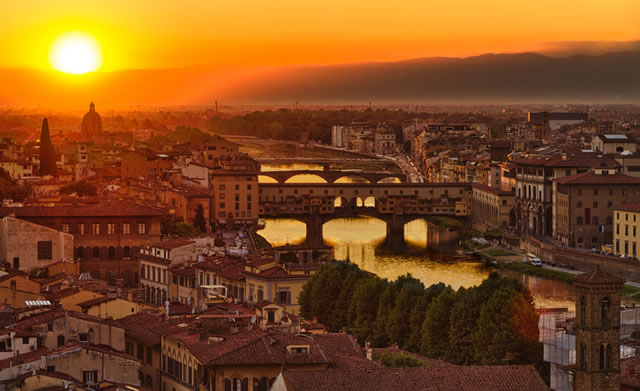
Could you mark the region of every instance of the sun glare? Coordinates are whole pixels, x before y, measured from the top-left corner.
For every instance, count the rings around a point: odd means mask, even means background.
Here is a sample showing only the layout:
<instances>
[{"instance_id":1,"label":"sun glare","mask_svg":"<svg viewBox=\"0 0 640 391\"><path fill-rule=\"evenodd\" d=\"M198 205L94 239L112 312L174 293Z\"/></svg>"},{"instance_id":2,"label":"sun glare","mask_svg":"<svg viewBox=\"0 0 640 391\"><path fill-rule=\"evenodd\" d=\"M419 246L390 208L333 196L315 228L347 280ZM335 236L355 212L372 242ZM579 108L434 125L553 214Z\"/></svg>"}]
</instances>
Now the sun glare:
<instances>
[{"instance_id":1,"label":"sun glare","mask_svg":"<svg viewBox=\"0 0 640 391\"><path fill-rule=\"evenodd\" d=\"M52 44L50 52L50 63L56 70L67 73L74 74L83 74L98 70L102 63L102 58L100 46L96 39L88 34L80 32L74 32L72 33L66 33L57 38Z\"/></svg>"}]
</instances>

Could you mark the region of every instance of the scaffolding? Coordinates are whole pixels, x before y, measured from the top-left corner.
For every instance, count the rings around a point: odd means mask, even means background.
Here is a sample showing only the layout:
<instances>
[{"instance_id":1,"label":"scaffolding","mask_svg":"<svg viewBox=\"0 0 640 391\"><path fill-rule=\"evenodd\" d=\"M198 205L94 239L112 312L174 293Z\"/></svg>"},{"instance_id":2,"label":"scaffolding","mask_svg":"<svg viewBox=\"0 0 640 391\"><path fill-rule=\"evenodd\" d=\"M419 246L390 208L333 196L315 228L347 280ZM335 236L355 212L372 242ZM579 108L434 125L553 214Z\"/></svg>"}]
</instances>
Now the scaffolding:
<instances>
[{"instance_id":1,"label":"scaffolding","mask_svg":"<svg viewBox=\"0 0 640 391\"><path fill-rule=\"evenodd\" d=\"M559 309L538 309L540 315L539 322L539 339L544 348L544 360L550 363L550 389L557 391L573 391L572 377L567 367L576 365L575 320L575 312L564 308ZM620 358L624 359L636 356L636 348L640 346L640 340L634 339L632 334L639 329L640 307L621 309L620 346Z\"/></svg>"}]
</instances>

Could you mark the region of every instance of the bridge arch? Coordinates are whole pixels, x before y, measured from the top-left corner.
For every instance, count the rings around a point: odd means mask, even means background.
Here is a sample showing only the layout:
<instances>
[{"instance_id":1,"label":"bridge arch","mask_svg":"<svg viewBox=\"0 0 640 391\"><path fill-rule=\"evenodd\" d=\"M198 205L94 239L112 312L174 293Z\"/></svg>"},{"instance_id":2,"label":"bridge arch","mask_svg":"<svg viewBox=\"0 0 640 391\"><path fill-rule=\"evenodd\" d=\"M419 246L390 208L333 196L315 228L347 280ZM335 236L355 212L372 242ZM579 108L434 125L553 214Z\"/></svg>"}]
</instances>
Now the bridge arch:
<instances>
[{"instance_id":1,"label":"bridge arch","mask_svg":"<svg viewBox=\"0 0 640 391\"><path fill-rule=\"evenodd\" d=\"M261 183L279 183L278 180L271 176L263 174L258 175L258 182Z\"/></svg>"},{"instance_id":2,"label":"bridge arch","mask_svg":"<svg viewBox=\"0 0 640 391\"><path fill-rule=\"evenodd\" d=\"M364 205L363 199L359 196L357 196L350 199L349 204L351 208L356 208L363 207Z\"/></svg>"},{"instance_id":3,"label":"bridge arch","mask_svg":"<svg viewBox=\"0 0 640 391\"><path fill-rule=\"evenodd\" d=\"M348 174L350 175L345 175L334 180L333 183L371 183L371 181L363 176L355 174Z\"/></svg>"},{"instance_id":4,"label":"bridge arch","mask_svg":"<svg viewBox=\"0 0 640 391\"><path fill-rule=\"evenodd\" d=\"M328 183L328 181L320 175L316 174L297 174L291 176L284 181L284 183Z\"/></svg>"},{"instance_id":5,"label":"bridge arch","mask_svg":"<svg viewBox=\"0 0 640 391\"><path fill-rule=\"evenodd\" d=\"M377 201L375 197L373 196L369 196L364 199L363 204L364 207L370 207L375 208L377 205Z\"/></svg>"},{"instance_id":6,"label":"bridge arch","mask_svg":"<svg viewBox=\"0 0 640 391\"><path fill-rule=\"evenodd\" d=\"M404 183L399 175L391 175L386 177L385 177L378 180L376 183Z\"/></svg>"},{"instance_id":7,"label":"bridge arch","mask_svg":"<svg viewBox=\"0 0 640 391\"><path fill-rule=\"evenodd\" d=\"M349 205L348 201L345 197L339 196L335 198L334 203L334 208L345 207L346 207Z\"/></svg>"}]
</instances>

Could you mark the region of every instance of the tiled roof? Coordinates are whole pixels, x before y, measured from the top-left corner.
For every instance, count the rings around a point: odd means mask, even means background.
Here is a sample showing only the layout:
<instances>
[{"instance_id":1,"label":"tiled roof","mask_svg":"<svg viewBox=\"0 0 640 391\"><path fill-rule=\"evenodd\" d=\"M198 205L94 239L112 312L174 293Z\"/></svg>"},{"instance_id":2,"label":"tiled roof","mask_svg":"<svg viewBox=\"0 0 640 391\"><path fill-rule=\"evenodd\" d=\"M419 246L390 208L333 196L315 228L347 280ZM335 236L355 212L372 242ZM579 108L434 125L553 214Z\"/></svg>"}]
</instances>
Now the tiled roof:
<instances>
[{"instance_id":1,"label":"tiled roof","mask_svg":"<svg viewBox=\"0 0 640 391\"><path fill-rule=\"evenodd\" d=\"M515 195L515 191L504 191L502 190L498 187L493 187L478 183L472 183L472 187L475 189L497 195L505 195L503 196Z\"/></svg>"},{"instance_id":2,"label":"tiled roof","mask_svg":"<svg viewBox=\"0 0 640 391\"><path fill-rule=\"evenodd\" d=\"M621 210L635 212L640 212L640 201L634 201L636 202L625 203L620 205L615 208L617 210Z\"/></svg>"},{"instance_id":3,"label":"tiled roof","mask_svg":"<svg viewBox=\"0 0 640 391\"><path fill-rule=\"evenodd\" d=\"M573 279L574 282L604 284L624 284L625 280L601 270L599 268L589 272L583 273L575 276Z\"/></svg>"},{"instance_id":4,"label":"tiled roof","mask_svg":"<svg viewBox=\"0 0 640 391\"><path fill-rule=\"evenodd\" d=\"M49 349L43 346L42 348L15 356L6 359L0 360L0 370L8 368L11 366L14 366L39 360L42 355L46 355L49 351Z\"/></svg>"},{"instance_id":5,"label":"tiled roof","mask_svg":"<svg viewBox=\"0 0 640 391\"><path fill-rule=\"evenodd\" d=\"M76 304L83 308L89 308L96 305L114 300L116 299L115 297L103 296L102 297L98 297L81 303Z\"/></svg>"},{"instance_id":6,"label":"tiled roof","mask_svg":"<svg viewBox=\"0 0 640 391\"><path fill-rule=\"evenodd\" d=\"M402 350L397 347L390 347L386 348L373 348L373 355L376 360L380 360L384 354L392 355L396 354L400 354L412 357L423 362L426 367L445 366L454 366L456 365L447 362L423 356L410 352Z\"/></svg>"},{"instance_id":7,"label":"tiled roof","mask_svg":"<svg viewBox=\"0 0 640 391\"><path fill-rule=\"evenodd\" d=\"M243 274L245 266L244 264L239 264L224 269L218 272L217 275L226 279L236 281L241 281L245 278Z\"/></svg>"},{"instance_id":8,"label":"tiled roof","mask_svg":"<svg viewBox=\"0 0 640 391\"><path fill-rule=\"evenodd\" d=\"M582 184L586 185L595 184L622 185L640 184L640 178L633 177L621 174L612 174L608 175L600 174L596 174L592 172L583 173L554 179L555 182L561 184Z\"/></svg>"},{"instance_id":9,"label":"tiled roof","mask_svg":"<svg viewBox=\"0 0 640 391\"><path fill-rule=\"evenodd\" d=\"M533 391L549 389L533 366L445 366L432 368L425 367L405 368L381 368L377 369L367 368L316 370L286 370L282 373L287 391L317 391L366 390L371 391L404 390L472 391L481 390L510 391Z\"/></svg>"},{"instance_id":10,"label":"tiled roof","mask_svg":"<svg viewBox=\"0 0 640 391\"><path fill-rule=\"evenodd\" d=\"M587 168L617 168L621 166L612 156L596 155L584 155L580 156L570 156L565 159L557 156L541 158L543 157L527 157L518 159L514 161L515 164L551 167L578 168L576 167Z\"/></svg>"},{"instance_id":11,"label":"tiled roof","mask_svg":"<svg viewBox=\"0 0 640 391\"><path fill-rule=\"evenodd\" d=\"M166 240L159 242L153 243L151 246L153 247L165 249L169 250L196 243L195 242L195 241L187 239L169 239L171 240Z\"/></svg>"},{"instance_id":12,"label":"tiled roof","mask_svg":"<svg viewBox=\"0 0 640 391\"><path fill-rule=\"evenodd\" d=\"M266 279L273 279L292 278L296 278L307 277L305 276L301 276L291 275L280 266L276 266L271 268L270 268L260 272L261 273L255 273L244 271L243 274L246 275Z\"/></svg>"},{"instance_id":13,"label":"tiled roof","mask_svg":"<svg viewBox=\"0 0 640 391\"><path fill-rule=\"evenodd\" d=\"M11 208L4 207L0 208L0 216L15 214L16 217L39 217L50 216L73 217L96 216L163 216L167 214L166 211L141 205L126 201L106 201L98 204L85 204L46 206L30 206Z\"/></svg>"},{"instance_id":14,"label":"tiled roof","mask_svg":"<svg viewBox=\"0 0 640 391\"><path fill-rule=\"evenodd\" d=\"M160 335L151 331L150 328L161 324L164 322L163 318L155 315L140 312L121 318L116 321L116 324L125 329L125 334L147 345L155 345L160 344L161 340Z\"/></svg>"},{"instance_id":15,"label":"tiled roof","mask_svg":"<svg viewBox=\"0 0 640 391\"><path fill-rule=\"evenodd\" d=\"M62 355L70 353L83 349L89 350L123 358L134 361L142 362L130 354L124 352L113 349L110 345L99 345L87 343L73 342L67 344L50 351L47 355L48 357Z\"/></svg>"}]
</instances>

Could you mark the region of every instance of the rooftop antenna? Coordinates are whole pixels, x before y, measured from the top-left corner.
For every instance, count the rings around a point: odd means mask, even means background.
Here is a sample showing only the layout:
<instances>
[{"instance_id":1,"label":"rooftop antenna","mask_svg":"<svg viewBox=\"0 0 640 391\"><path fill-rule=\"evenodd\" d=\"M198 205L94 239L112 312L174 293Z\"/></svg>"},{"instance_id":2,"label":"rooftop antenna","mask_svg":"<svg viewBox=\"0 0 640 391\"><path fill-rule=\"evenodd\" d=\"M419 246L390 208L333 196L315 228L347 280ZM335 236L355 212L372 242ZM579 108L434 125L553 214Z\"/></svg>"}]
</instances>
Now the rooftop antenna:
<instances>
[{"instance_id":1,"label":"rooftop antenna","mask_svg":"<svg viewBox=\"0 0 640 391\"><path fill-rule=\"evenodd\" d=\"M216 98L215 103L215 111L218 112L218 103Z\"/></svg>"}]
</instances>

